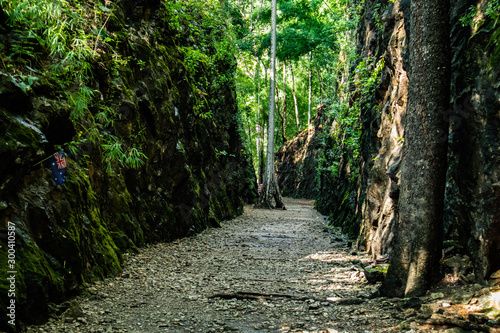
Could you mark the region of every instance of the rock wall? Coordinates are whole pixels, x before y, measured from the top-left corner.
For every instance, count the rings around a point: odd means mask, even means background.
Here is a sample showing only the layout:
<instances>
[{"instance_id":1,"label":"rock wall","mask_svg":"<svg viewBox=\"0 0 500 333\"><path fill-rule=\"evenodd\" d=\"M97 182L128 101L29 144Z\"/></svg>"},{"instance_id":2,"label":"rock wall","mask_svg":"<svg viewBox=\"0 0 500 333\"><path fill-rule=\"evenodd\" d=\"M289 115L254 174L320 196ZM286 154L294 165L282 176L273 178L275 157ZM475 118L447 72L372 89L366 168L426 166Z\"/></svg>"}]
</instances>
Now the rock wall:
<instances>
[{"instance_id":1,"label":"rock wall","mask_svg":"<svg viewBox=\"0 0 500 333\"><path fill-rule=\"evenodd\" d=\"M480 282L500 268L498 253L500 241L499 213L500 201L499 163L500 125L500 70L499 65L500 43L500 23L498 19L498 3L491 1L477 1L453 0L450 15L452 55L452 96L449 113L449 165L447 179L445 222L445 236L455 250L468 255L474 263L474 280ZM320 188L308 191L316 194L317 201L324 201L327 196L331 197L323 207L323 214L330 214L332 223L350 232L357 231L357 246L371 253L373 257L390 253L394 224L398 221L399 167L401 152L404 147L404 131L408 81L406 68L408 64L407 43L409 35L410 0L365 0L361 11L357 34L357 53L361 59L374 64L384 61L381 74L369 103L363 103L360 114L362 125L360 156L355 164L359 169L359 174L356 178L336 176L331 183L315 183ZM335 136L335 123L330 119L322 124L324 133L332 133L330 148L339 149L340 138ZM330 163L342 163L344 155L337 153ZM280 171L291 169L288 164L280 166ZM292 156L297 153L286 151L281 156ZM462 26L466 15L472 22ZM346 164L343 170L352 169L353 165ZM354 70L359 62L353 65L351 75L355 75ZM310 155L317 162L318 154ZM299 177L294 184L302 182ZM343 190L350 191L342 196Z\"/></svg>"},{"instance_id":2,"label":"rock wall","mask_svg":"<svg viewBox=\"0 0 500 333\"><path fill-rule=\"evenodd\" d=\"M346 145L347 136L342 134L346 126L339 124L325 109L322 105L312 121L311 129L302 131L294 138L281 147L277 154L278 180L280 187L284 195L302 198L315 198L315 208L324 215L329 216L331 222L334 226L342 228L352 238L356 238L359 232L359 214L357 208L360 192L356 189L360 186L356 180L359 173L359 168L353 168L353 153Z\"/></svg>"},{"instance_id":3,"label":"rock wall","mask_svg":"<svg viewBox=\"0 0 500 333\"><path fill-rule=\"evenodd\" d=\"M500 6L496 4L496 20L488 16L488 5L494 5L494 1L461 1L454 1L451 13L451 41L453 49L452 71L453 69L449 143L450 147L447 192L446 226L448 237L459 241L474 261L476 280L481 282L500 268L498 253L500 241L500 225L499 221L500 203L499 196L500 164L500 23L498 18ZM472 26L462 27L459 19L469 13L472 4L477 10Z\"/></svg>"},{"instance_id":4,"label":"rock wall","mask_svg":"<svg viewBox=\"0 0 500 333\"><path fill-rule=\"evenodd\" d=\"M410 1L403 0L394 2L384 1L369 1L365 4L358 27L358 54L365 58L374 57L376 62L383 57L385 63L380 80L375 90L375 100L373 104L363 109L363 135L361 161L361 173L363 198L360 202L361 230L357 244L375 256L390 251L394 223L398 220L397 202L399 194L399 165L402 148L404 144L404 119L406 110L408 79L405 67L408 61L406 47L408 39L407 31L409 27L409 9Z\"/></svg>"},{"instance_id":5,"label":"rock wall","mask_svg":"<svg viewBox=\"0 0 500 333\"><path fill-rule=\"evenodd\" d=\"M498 154L500 139L500 83L498 59L500 25L497 19L487 16L488 1L453 1L450 15L452 55L452 95L448 117L449 125L449 166L448 170L445 217L445 236L448 241L455 241L455 249L470 256L474 263L475 280L481 282L500 267L496 256L499 238L497 218L499 203L497 193L499 163ZM405 46L409 35L409 1L403 0L390 3L377 1L365 2L365 12L358 31L360 46L357 53L366 57L372 54L385 58L385 66L380 83L376 90L377 102L380 106L381 116L369 111L363 116L372 125L364 127L365 138L363 145L362 161L365 165L363 175L366 180L366 198L361 207L362 225L358 244L365 247L374 256L389 253L394 223L398 220L397 203L399 191L399 159L404 140L404 120L406 108L408 79L406 75L407 57ZM479 22L473 26L463 26L461 19L469 13L471 6L478 8L474 19ZM380 18L383 26L375 24L370 8L375 8L379 2L385 10Z\"/></svg>"},{"instance_id":6,"label":"rock wall","mask_svg":"<svg viewBox=\"0 0 500 333\"><path fill-rule=\"evenodd\" d=\"M318 179L316 171L318 164L317 160L325 149L325 144L324 140L328 135L323 132L323 128L328 127L325 123L329 120L323 113L319 112L312 120L313 125L310 130L305 130L299 133L296 137L289 141L281 147L277 154L277 175L279 186L282 191L284 196L289 196L299 198L306 198L310 199L318 197Z\"/></svg>"},{"instance_id":7,"label":"rock wall","mask_svg":"<svg viewBox=\"0 0 500 333\"><path fill-rule=\"evenodd\" d=\"M144 164L136 168L116 160L109 164L105 149L115 142L94 142L86 137L91 128L86 119L71 121L72 108L64 97L64 88L46 72L53 61L42 49L38 62L20 64L8 56L14 46L13 33L2 10L0 38L0 53L4 66L0 71L0 262L3 272L7 266L8 225L15 227L16 323L37 323L46 320L51 302L59 302L78 292L86 282L120 274L121 254L150 242L167 241L195 233L242 213L243 203L256 197L255 177L249 156L240 138L234 81L235 59L229 53L220 57L215 46L195 36L223 36L225 26L203 27L194 12L192 19L171 24L174 20L159 1L146 1L139 5L126 0L107 3L114 13L104 31L116 41L114 46L96 42L98 57L90 63L92 79L89 84L94 94L89 103L89 117L97 117L99 104L103 102L116 117L113 122L97 127L101 136L111 133L127 150L129 157L134 147L145 154ZM66 151L68 163L66 184L55 187L48 162L37 163L61 148ZM188 57L179 46L187 50L201 47L206 55L215 59L204 66L196 64L189 66ZM9 284L3 274L0 283L0 312L5 319ZM28 88L20 84L18 78L37 77ZM113 60L115 53L128 60L117 65ZM201 103L197 95L206 96L206 102ZM8 325L0 330L13 330Z\"/></svg>"}]
</instances>

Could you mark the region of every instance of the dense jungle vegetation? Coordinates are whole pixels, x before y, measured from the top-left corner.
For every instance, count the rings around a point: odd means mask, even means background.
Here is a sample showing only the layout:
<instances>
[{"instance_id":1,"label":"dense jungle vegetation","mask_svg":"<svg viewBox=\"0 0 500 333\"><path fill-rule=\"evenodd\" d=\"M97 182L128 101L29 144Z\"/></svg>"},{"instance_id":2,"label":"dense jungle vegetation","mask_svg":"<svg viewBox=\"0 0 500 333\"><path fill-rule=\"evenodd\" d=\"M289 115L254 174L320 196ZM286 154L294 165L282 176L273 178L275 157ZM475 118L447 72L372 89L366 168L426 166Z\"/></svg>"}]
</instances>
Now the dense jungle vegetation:
<instances>
[{"instance_id":1,"label":"dense jungle vegetation","mask_svg":"<svg viewBox=\"0 0 500 333\"><path fill-rule=\"evenodd\" d=\"M242 213L244 202L257 202L259 185L265 182L265 158L276 157L277 182L283 195L315 199L317 209L328 218L331 228L342 230L355 248L370 253L375 261L391 262L379 294L387 296L420 296L442 277L443 254L467 256L467 269L462 272L466 280L485 284L500 268L499 109L500 0L277 0L275 13L272 1L254 0L115 0L0 0L0 215L2 233L15 232L17 287L18 316L24 320L42 322L49 312L48 304L78 293L83 284L121 272L122 254L152 242L167 241L193 234ZM69 164L64 186L55 186L46 160L62 149ZM0 304L5 310L10 282L2 275ZM2 269L9 264L7 235L0 245ZM272 17L276 18L276 40L272 38ZM275 143L269 152L266 144L272 136Z\"/></svg>"}]
</instances>

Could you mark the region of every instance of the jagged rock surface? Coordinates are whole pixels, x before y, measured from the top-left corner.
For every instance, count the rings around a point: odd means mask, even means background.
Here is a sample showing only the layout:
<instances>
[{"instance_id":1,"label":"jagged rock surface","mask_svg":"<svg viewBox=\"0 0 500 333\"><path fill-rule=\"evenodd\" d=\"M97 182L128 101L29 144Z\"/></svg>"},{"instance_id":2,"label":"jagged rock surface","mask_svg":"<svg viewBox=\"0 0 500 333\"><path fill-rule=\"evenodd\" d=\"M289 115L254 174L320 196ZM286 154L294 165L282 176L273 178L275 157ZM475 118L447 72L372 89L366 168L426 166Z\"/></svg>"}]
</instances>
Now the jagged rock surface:
<instances>
[{"instance_id":1,"label":"jagged rock surface","mask_svg":"<svg viewBox=\"0 0 500 333\"><path fill-rule=\"evenodd\" d=\"M349 165L343 163L343 154L338 154L330 163L339 163L339 174L329 179L318 179L311 176L321 156L317 152L325 146L333 152L342 148L340 138L330 138L324 133L335 132L336 123L327 117L316 126L314 133L323 133L323 140L312 141L303 139L307 136L304 132L280 151L279 176L285 192L298 194L305 179L310 187L307 192L317 199L317 204L322 213L330 216L333 225L341 227L357 239L358 247L370 252L373 258L391 252L394 224L398 221L399 167L401 152L404 146L404 130L408 83L407 70L408 63L407 44L409 33L409 0L366 0L363 5L357 35L357 53L364 61L375 64L384 59L384 66L372 100L362 106L361 113L363 131L359 161L360 175L354 179L349 176ZM449 114L449 163L446 196L445 226L446 238L461 245L453 247L453 251L468 255L473 260L474 274L468 278L481 283L499 268L500 221L499 149L500 143L500 111L499 21L484 15L489 1L478 1L475 26L463 26L460 20L468 13L471 2L459 0L453 1L450 15L452 55L452 96ZM301 170L307 166L310 173L307 177L291 173L292 169Z\"/></svg>"},{"instance_id":2,"label":"jagged rock surface","mask_svg":"<svg viewBox=\"0 0 500 333\"><path fill-rule=\"evenodd\" d=\"M210 228L199 234L169 243L159 243L141 249L138 254L127 255L123 276L91 284L84 295L55 307L49 322L43 325L27 327L27 332L73 333L102 332L241 332L363 333L394 332L441 332L445 329L472 330L484 332L498 332L498 315L490 310L497 301L500 291L480 286L442 287L421 298L370 298L378 285L367 283L362 268L371 260L367 254L355 255L339 230L333 231L326 225L323 217L312 209L313 200L284 199L288 210L255 209L250 206L245 207L245 214L234 221L223 222L221 228Z\"/></svg>"},{"instance_id":3,"label":"jagged rock surface","mask_svg":"<svg viewBox=\"0 0 500 333\"><path fill-rule=\"evenodd\" d=\"M109 21L107 33L116 38L119 49L112 51L97 43L98 62L92 64L94 94L109 102L109 106L119 117L105 129L124 142L139 148L148 157L143 166L137 169L116 167L112 172L106 172L102 148L87 141L76 145L76 151L70 151L66 145L81 134L70 118L71 111L58 84L42 75L51 68L44 65L48 60L43 58L40 64L32 64L36 71L15 65L0 71L0 229L5 234L8 220L16 224L17 304L16 322L41 322L48 317L48 302L57 302L79 291L81 285L93 280L118 275L121 271L122 252L132 251L149 242L171 240L217 225L222 221L242 213L243 201L251 200L255 194L255 178L246 152L240 140L234 80L235 61L233 57L220 57L213 65L213 71L200 73L194 77L182 63L184 55L174 45L183 43L188 46L204 42L185 37L194 26L179 27L176 32L158 16L159 6L157 2L145 2L140 5L127 1L112 2L115 14ZM34 164L56 151L62 145L68 155L67 183L61 186L55 186L47 163ZM204 92L210 99L210 105L195 105L191 81L211 82ZM0 55L5 63L11 46L10 31L3 25L0 35ZM30 90L23 91L12 78L29 73L38 77ZM108 68L113 52L119 52L130 61L126 67ZM8 300L6 280L2 278L0 289L0 312L3 318ZM2 270L6 267L7 250L3 242L0 248ZM205 52L217 52L212 48Z\"/></svg>"}]
</instances>

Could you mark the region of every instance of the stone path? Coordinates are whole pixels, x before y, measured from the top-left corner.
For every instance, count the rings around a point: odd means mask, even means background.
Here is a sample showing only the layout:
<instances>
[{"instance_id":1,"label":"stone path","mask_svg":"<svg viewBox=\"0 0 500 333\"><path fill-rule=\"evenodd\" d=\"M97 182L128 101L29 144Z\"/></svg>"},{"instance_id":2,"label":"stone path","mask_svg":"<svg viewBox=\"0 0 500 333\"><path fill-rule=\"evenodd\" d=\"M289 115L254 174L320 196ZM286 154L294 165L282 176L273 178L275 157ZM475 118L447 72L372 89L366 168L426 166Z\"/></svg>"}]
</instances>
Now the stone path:
<instances>
[{"instance_id":1,"label":"stone path","mask_svg":"<svg viewBox=\"0 0 500 333\"><path fill-rule=\"evenodd\" d=\"M369 262L369 257L352 253L341 234L329 231L324 225L324 218L314 210L312 201L286 199L287 211L246 208L243 216L223 223L222 227L207 230L200 234L170 243L153 245L127 257L122 276L99 282L88 287L87 293L61 306L46 325L28 327L28 332L231 332L412 332L399 324L405 319L418 314L413 307L392 301L364 298L375 291L375 285L368 285L360 268Z\"/></svg>"}]
</instances>

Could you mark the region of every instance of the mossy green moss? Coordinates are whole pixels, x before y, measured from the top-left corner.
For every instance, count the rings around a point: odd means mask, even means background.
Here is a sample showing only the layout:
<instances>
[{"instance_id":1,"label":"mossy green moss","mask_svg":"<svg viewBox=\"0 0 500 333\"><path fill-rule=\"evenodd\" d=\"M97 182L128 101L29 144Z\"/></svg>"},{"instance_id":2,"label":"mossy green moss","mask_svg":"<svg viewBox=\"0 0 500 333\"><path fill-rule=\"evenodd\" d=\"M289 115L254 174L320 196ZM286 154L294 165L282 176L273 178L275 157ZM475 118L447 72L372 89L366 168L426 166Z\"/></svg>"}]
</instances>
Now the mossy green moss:
<instances>
[{"instance_id":1,"label":"mossy green moss","mask_svg":"<svg viewBox=\"0 0 500 333\"><path fill-rule=\"evenodd\" d=\"M39 323L47 314L47 303L49 299L56 300L62 298L66 291L67 281L64 275L72 273L65 270L62 265L42 251L37 244L20 225L16 223L16 301L19 309L17 315L22 318L32 313L32 320ZM6 258L4 248L0 249L2 259ZM6 287L3 283L0 287L3 296ZM7 299L2 297L2 305Z\"/></svg>"},{"instance_id":2,"label":"mossy green moss","mask_svg":"<svg viewBox=\"0 0 500 333\"><path fill-rule=\"evenodd\" d=\"M126 186L123 177L120 175L116 175L113 180L116 186L111 187L108 192L108 206L104 213L108 221L110 221L110 229L115 240L115 242L122 251L142 245L145 243L145 237L143 227L135 217L135 215L131 206L133 199Z\"/></svg>"},{"instance_id":3,"label":"mossy green moss","mask_svg":"<svg viewBox=\"0 0 500 333\"><path fill-rule=\"evenodd\" d=\"M28 274L32 276L36 276L41 280L47 279L47 284L45 287L52 289L57 294L62 295L64 291L64 278L60 270L61 266L48 261L44 253L32 239L23 232L17 232L18 238L18 256L16 259L19 268L18 273L17 280L19 283L17 286L19 295L26 295L26 283L24 276ZM71 274L69 270L67 274Z\"/></svg>"},{"instance_id":4,"label":"mossy green moss","mask_svg":"<svg viewBox=\"0 0 500 333\"><path fill-rule=\"evenodd\" d=\"M110 274L117 274L121 271L119 250L111 236L112 235L107 224L101 215L99 202L96 194L93 190L90 183L89 178L85 172L76 172L76 170L68 175L67 182L65 186L69 196L74 199L67 217L60 226L63 233L67 238L67 242L72 243L71 247L77 249L77 257L70 260L78 266L73 269L82 276L83 281L106 277Z\"/></svg>"},{"instance_id":5,"label":"mossy green moss","mask_svg":"<svg viewBox=\"0 0 500 333\"><path fill-rule=\"evenodd\" d=\"M127 14L127 22L112 16L102 32L110 38L96 42L95 58L80 64L88 64L88 81L83 74L76 82L72 73L46 74L53 61L48 55L37 55L31 66L50 79L37 81L38 86L30 92L43 106L30 100L28 107L15 114L0 113L0 128L4 123L9 132L0 138L0 153L8 141L10 155L17 156L20 146L31 155L10 168L21 166L15 190L24 191L22 196L9 194L7 206L16 203L9 213L0 210L0 217L20 216L20 230L26 230L23 236L19 272L24 308L35 311L35 306L46 307L47 302L59 301L90 281L116 275L120 270L120 254L152 241L164 241L184 236L193 230L197 232L241 213L241 193L250 187L251 180L244 180L254 173L239 156L241 142L234 129L236 107L234 83L234 60L228 48L215 48L225 30L225 23L210 13L210 34L189 25L188 13L193 7L179 1L176 5L185 8L171 17L182 15L184 27L172 28L168 17L154 22L135 21ZM63 147L68 155L67 182L56 188L50 178L50 169L41 167L30 174L24 174L43 149L47 155ZM149 157L135 169L122 161L115 161L112 172L106 172L103 159L106 144L116 139L128 153L133 148L139 149ZM66 98L84 86L88 94L84 96L81 119L69 121L71 109ZM215 148L218 144L233 157L216 162ZM54 138L52 127L68 127L68 136ZM183 216L179 207L189 207ZM134 12L133 8L122 8L124 12ZM191 56L190 64L186 59L187 50ZM41 131L30 124L41 124ZM66 149L66 141L70 141L71 149ZM22 320L31 319L27 312ZM192 60L203 59L203 65ZM7 286L4 282L0 287L4 291ZM173 5L168 2L160 7ZM194 43L200 48L195 52ZM19 64L23 71L26 64ZM45 141L44 133L50 142Z\"/></svg>"}]
</instances>

